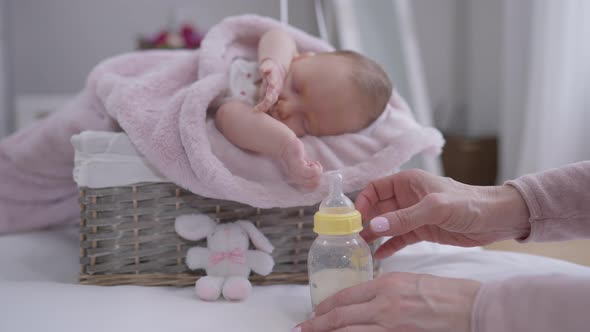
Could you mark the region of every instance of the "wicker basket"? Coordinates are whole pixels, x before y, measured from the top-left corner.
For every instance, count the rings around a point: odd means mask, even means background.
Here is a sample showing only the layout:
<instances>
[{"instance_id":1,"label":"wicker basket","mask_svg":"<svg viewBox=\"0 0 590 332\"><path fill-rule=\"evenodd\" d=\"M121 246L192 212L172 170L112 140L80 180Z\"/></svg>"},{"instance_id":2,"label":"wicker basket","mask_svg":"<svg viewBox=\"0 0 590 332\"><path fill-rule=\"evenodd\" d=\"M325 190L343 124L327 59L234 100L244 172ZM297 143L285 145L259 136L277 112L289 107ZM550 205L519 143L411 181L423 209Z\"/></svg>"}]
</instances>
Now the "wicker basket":
<instances>
[{"instance_id":1,"label":"wicker basket","mask_svg":"<svg viewBox=\"0 0 590 332\"><path fill-rule=\"evenodd\" d=\"M308 282L307 269L308 250L315 237L313 230L313 215L319 206L289 208L261 209L238 203L207 198L193 194L171 183L143 183L130 186L97 189L80 188L81 216L81 269L80 280L81 284L106 285L117 285L126 284L156 286L168 285L177 286L191 286L205 272L189 270L185 264L186 251L195 245L206 246L206 241L192 242L180 238L173 229L176 216L194 213L205 213L218 222L230 222L239 219L250 220L266 235L275 247L273 254L275 265L273 273L265 277L252 274L250 280L255 284L303 284Z\"/></svg>"}]
</instances>

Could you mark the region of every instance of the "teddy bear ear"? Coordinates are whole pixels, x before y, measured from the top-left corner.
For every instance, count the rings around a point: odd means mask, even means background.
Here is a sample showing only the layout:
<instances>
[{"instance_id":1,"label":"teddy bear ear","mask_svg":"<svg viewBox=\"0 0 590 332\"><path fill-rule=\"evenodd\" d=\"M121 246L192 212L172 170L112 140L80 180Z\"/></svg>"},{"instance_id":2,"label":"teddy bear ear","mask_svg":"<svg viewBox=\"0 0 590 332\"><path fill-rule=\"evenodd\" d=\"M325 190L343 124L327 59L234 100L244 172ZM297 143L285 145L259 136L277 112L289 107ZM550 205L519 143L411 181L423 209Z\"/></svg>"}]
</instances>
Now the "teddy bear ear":
<instances>
[{"instance_id":1,"label":"teddy bear ear","mask_svg":"<svg viewBox=\"0 0 590 332\"><path fill-rule=\"evenodd\" d=\"M239 220L235 222L242 227L248 234L251 240L255 247L262 251L270 254L274 250L273 246L264 234L254 226L251 222L244 220Z\"/></svg>"},{"instance_id":2,"label":"teddy bear ear","mask_svg":"<svg viewBox=\"0 0 590 332\"><path fill-rule=\"evenodd\" d=\"M211 218L206 215L202 214L191 214L189 215L183 215L176 218L175 225L175 230L179 236L188 240L197 241L207 237L211 233L215 230L216 224Z\"/></svg>"}]
</instances>

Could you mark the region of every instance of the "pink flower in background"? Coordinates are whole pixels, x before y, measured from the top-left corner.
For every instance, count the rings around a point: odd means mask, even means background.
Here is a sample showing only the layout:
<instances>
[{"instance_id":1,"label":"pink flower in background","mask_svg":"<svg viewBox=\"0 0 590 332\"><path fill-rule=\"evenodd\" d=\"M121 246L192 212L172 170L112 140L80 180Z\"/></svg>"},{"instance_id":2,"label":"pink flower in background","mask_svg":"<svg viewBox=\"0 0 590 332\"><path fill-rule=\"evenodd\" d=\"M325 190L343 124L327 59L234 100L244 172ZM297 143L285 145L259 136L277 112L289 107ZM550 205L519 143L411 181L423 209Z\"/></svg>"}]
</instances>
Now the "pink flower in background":
<instances>
[{"instance_id":1,"label":"pink flower in background","mask_svg":"<svg viewBox=\"0 0 590 332\"><path fill-rule=\"evenodd\" d=\"M165 29L162 30L152 37L141 36L139 40L139 49L145 49L163 48L172 49L194 49L199 48L204 35L193 25L189 23L183 23L177 31L172 31Z\"/></svg>"},{"instance_id":2,"label":"pink flower in background","mask_svg":"<svg viewBox=\"0 0 590 332\"><path fill-rule=\"evenodd\" d=\"M181 34L184 40L185 46L187 48L198 48L200 45L203 38L203 37L204 36L197 31L196 32L193 26L189 24L183 24L181 28Z\"/></svg>"}]
</instances>

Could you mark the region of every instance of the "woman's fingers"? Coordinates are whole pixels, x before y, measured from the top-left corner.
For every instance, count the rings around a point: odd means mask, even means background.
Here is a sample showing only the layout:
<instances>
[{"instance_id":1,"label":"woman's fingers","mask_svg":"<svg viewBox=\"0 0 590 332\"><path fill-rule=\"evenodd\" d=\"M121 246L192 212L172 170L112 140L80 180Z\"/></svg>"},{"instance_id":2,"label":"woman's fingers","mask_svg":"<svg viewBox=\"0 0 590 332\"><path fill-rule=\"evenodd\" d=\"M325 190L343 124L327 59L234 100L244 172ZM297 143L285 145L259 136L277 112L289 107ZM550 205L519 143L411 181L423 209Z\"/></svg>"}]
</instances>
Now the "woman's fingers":
<instances>
[{"instance_id":1,"label":"woman's fingers","mask_svg":"<svg viewBox=\"0 0 590 332\"><path fill-rule=\"evenodd\" d=\"M463 332L469 331L473 302L481 286L480 282L469 280L445 278L421 274L403 273L386 273L371 283L378 283L378 288L374 289L377 295L374 299L360 303L355 303L344 305L336 305L329 310L328 304L322 303L316 311L315 317L297 326L292 332L339 332L361 331L365 332L441 330ZM352 298L360 296L350 293L345 298ZM351 301L342 301L339 303L348 303ZM363 290L362 287L355 290Z\"/></svg>"},{"instance_id":2,"label":"woman's fingers","mask_svg":"<svg viewBox=\"0 0 590 332\"><path fill-rule=\"evenodd\" d=\"M374 218L384 213L399 209L399 205L395 193L393 183L396 175L392 175L372 182L362 191L358 194L355 203L356 208L358 209L362 216L365 224Z\"/></svg>"},{"instance_id":3,"label":"woman's fingers","mask_svg":"<svg viewBox=\"0 0 590 332\"><path fill-rule=\"evenodd\" d=\"M373 208L378 202L388 200L394 200L393 178L395 175L383 178L373 181L362 191L358 195L356 200L355 205L360 212L365 216L370 215Z\"/></svg>"},{"instance_id":4,"label":"woman's fingers","mask_svg":"<svg viewBox=\"0 0 590 332\"><path fill-rule=\"evenodd\" d=\"M347 326L343 328L335 330L331 332L386 332L387 330L378 325L356 325L352 326Z\"/></svg>"},{"instance_id":5,"label":"woman's fingers","mask_svg":"<svg viewBox=\"0 0 590 332\"><path fill-rule=\"evenodd\" d=\"M401 236L394 237L388 240L378 248L374 255L375 259L382 259L390 256L407 246L423 241L413 232L409 233Z\"/></svg>"},{"instance_id":6,"label":"woman's fingers","mask_svg":"<svg viewBox=\"0 0 590 332\"><path fill-rule=\"evenodd\" d=\"M372 240L375 238L385 236L399 236L415 230L425 225L438 225L448 217L448 206L445 202L444 196L440 194L428 194L419 203L409 207L392 212L386 213L378 217L372 219L361 235L366 239Z\"/></svg>"},{"instance_id":7,"label":"woman's fingers","mask_svg":"<svg viewBox=\"0 0 590 332\"><path fill-rule=\"evenodd\" d=\"M313 318L303 323L298 326L301 332L328 332L337 331L342 328L345 332L349 330L343 329L351 326L366 325L372 324L374 319L372 304L369 302L366 303L356 304L334 308L334 309L322 315L317 315ZM297 331L296 327L293 331Z\"/></svg>"},{"instance_id":8,"label":"woman's fingers","mask_svg":"<svg viewBox=\"0 0 590 332\"><path fill-rule=\"evenodd\" d=\"M374 280L372 280L340 291L334 295L324 300L316 307L315 312L316 316L319 316L329 312L338 307L367 302L375 298L377 294L378 283Z\"/></svg>"},{"instance_id":9,"label":"woman's fingers","mask_svg":"<svg viewBox=\"0 0 590 332\"><path fill-rule=\"evenodd\" d=\"M333 330L330 330L330 332L386 332L387 330L382 327L378 325L355 325L351 326L348 326L341 328ZM307 331L305 330L301 330L300 326L299 329L294 329L291 331L298 332Z\"/></svg>"}]
</instances>

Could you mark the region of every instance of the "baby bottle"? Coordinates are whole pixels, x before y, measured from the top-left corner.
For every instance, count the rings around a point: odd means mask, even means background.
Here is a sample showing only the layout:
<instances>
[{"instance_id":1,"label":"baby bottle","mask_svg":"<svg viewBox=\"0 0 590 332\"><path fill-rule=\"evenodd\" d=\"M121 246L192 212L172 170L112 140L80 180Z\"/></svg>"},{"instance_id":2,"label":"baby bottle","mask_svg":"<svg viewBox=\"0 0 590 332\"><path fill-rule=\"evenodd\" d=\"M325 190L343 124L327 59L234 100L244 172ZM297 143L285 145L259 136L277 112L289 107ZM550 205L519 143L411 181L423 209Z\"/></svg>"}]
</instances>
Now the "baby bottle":
<instances>
[{"instance_id":1,"label":"baby bottle","mask_svg":"<svg viewBox=\"0 0 590 332\"><path fill-rule=\"evenodd\" d=\"M308 262L308 270L311 295L313 310L322 301L340 290L373 279L373 265L370 247L358 233L363 229L361 215L355 208L353 203L342 191L342 175L334 172L330 177L330 193L321 203L318 211L314 216L314 232L318 234L309 251Z\"/></svg>"}]
</instances>

